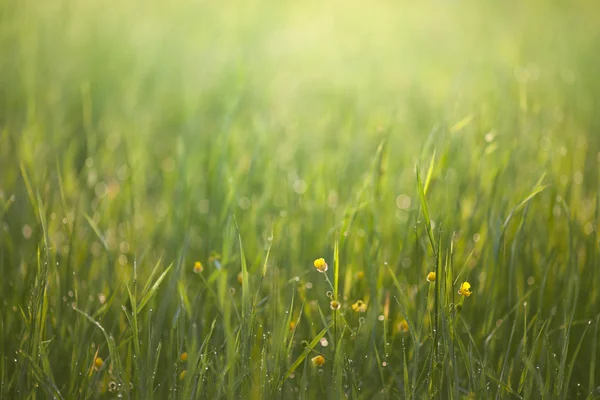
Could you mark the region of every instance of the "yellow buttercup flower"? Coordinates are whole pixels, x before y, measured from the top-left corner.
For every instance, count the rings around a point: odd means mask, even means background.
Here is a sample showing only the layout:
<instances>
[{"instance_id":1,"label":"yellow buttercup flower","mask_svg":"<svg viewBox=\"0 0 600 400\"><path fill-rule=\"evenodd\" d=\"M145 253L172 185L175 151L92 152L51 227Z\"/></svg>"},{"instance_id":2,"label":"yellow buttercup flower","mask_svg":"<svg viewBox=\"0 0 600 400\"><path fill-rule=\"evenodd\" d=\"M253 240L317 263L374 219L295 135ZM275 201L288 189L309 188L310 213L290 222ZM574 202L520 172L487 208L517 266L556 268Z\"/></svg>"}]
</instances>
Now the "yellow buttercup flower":
<instances>
[{"instance_id":1,"label":"yellow buttercup flower","mask_svg":"<svg viewBox=\"0 0 600 400\"><path fill-rule=\"evenodd\" d=\"M429 272L426 279L427 279L428 282L434 282L436 279L436 273L434 272Z\"/></svg>"},{"instance_id":2,"label":"yellow buttercup flower","mask_svg":"<svg viewBox=\"0 0 600 400\"><path fill-rule=\"evenodd\" d=\"M183 381L185 378L186 374L186 370L184 370L180 373L179 377L180 381Z\"/></svg>"},{"instance_id":3,"label":"yellow buttercup flower","mask_svg":"<svg viewBox=\"0 0 600 400\"><path fill-rule=\"evenodd\" d=\"M291 321L289 325L289 329L292 330L294 330L296 326L296 323L293 321Z\"/></svg>"},{"instance_id":4,"label":"yellow buttercup flower","mask_svg":"<svg viewBox=\"0 0 600 400\"><path fill-rule=\"evenodd\" d=\"M96 357L94 361L94 364L97 369L99 369L103 366L104 362L102 358L98 357Z\"/></svg>"},{"instance_id":5,"label":"yellow buttercup flower","mask_svg":"<svg viewBox=\"0 0 600 400\"><path fill-rule=\"evenodd\" d=\"M363 279L365 275L363 271L360 271L356 273L355 277L357 280L361 280Z\"/></svg>"},{"instance_id":6,"label":"yellow buttercup flower","mask_svg":"<svg viewBox=\"0 0 600 400\"><path fill-rule=\"evenodd\" d=\"M351 306L354 311L357 312L362 313L366 312L367 308L367 304L362 301L363 300L358 300Z\"/></svg>"},{"instance_id":7,"label":"yellow buttercup flower","mask_svg":"<svg viewBox=\"0 0 600 400\"><path fill-rule=\"evenodd\" d=\"M471 286L469 282L463 282L460 287L458 291L458 294L463 296L465 297L469 297L472 293L472 291L470 291Z\"/></svg>"},{"instance_id":8,"label":"yellow buttercup flower","mask_svg":"<svg viewBox=\"0 0 600 400\"><path fill-rule=\"evenodd\" d=\"M404 333L408 332L409 330L409 326L406 320L402 320L398 325L397 328L399 332Z\"/></svg>"},{"instance_id":9,"label":"yellow buttercup flower","mask_svg":"<svg viewBox=\"0 0 600 400\"><path fill-rule=\"evenodd\" d=\"M324 273L326 272L328 268L328 264L325 262L324 258L319 258L314 261L314 267L320 272Z\"/></svg>"},{"instance_id":10,"label":"yellow buttercup flower","mask_svg":"<svg viewBox=\"0 0 600 400\"><path fill-rule=\"evenodd\" d=\"M193 269L195 273L201 273L203 271L203 267L201 262L197 261L196 261Z\"/></svg>"},{"instance_id":11,"label":"yellow buttercup flower","mask_svg":"<svg viewBox=\"0 0 600 400\"><path fill-rule=\"evenodd\" d=\"M341 306L339 302L335 300L333 300L330 302L330 306L332 310L336 310L340 309Z\"/></svg>"},{"instance_id":12,"label":"yellow buttercup flower","mask_svg":"<svg viewBox=\"0 0 600 400\"><path fill-rule=\"evenodd\" d=\"M319 355L311 359L312 364L318 367L322 366L325 362L325 358L321 355Z\"/></svg>"},{"instance_id":13,"label":"yellow buttercup flower","mask_svg":"<svg viewBox=\"0 0 600 400\"><path fill-rule=\"evenodd\" d=\"M188 357L188 356L187 352L183 352L180 356L180 361L185 362L187 361Z\"/></svg>"}]
</instances>

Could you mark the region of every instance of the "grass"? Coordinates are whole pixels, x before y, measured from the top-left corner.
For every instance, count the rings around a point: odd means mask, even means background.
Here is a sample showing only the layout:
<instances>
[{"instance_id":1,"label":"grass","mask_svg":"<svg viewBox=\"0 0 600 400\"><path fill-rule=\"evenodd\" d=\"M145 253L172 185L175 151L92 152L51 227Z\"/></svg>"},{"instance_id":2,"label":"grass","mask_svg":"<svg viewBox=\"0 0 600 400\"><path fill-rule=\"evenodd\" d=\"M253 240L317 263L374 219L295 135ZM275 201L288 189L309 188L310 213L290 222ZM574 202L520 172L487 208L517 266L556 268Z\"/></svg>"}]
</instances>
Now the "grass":
<instances>
[{"instance_id":1,"label":"grass","mask_svg":"<svg viewBox=\"0 0 600 400\"><path fill-rule=\"evenodd\" d=\"M0 332L0 398L258 399L262 398L451 399L592 399L600 397L599 338L600 313L599 264L600 160L597 4L591 1L425 2L268 2L157 1L108 3L97 1L52 0L45 2L0 2ZM330 266L323 275L312 262L322 256ZM469 298L457 293L463 281L472 284ZM367 304L364 314L353 309L360 299ZM310 361L320 354L326 361L321 367ZM201 273L193 273L196 260L204 265ZM329 306L333 299L342 304L338 311Z\"/></svg>"}]
</instances>

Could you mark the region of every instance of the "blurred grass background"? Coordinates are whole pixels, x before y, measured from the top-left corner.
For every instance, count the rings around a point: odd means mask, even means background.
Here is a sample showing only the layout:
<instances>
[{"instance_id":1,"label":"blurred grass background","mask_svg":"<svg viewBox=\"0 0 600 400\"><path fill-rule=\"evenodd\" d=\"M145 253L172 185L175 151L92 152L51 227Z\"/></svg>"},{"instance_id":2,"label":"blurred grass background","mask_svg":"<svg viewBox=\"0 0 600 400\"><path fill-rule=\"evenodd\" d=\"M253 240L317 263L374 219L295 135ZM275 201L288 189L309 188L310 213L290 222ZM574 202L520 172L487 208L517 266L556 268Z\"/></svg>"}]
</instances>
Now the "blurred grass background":
<instances>
[{"instance_id":1,"label":"blurred grass background","mask_svg":"<svg viewBox=\"0 0 600 400\"><path fill-rule=\"evenodd\" d=\"M0 296L2 303L0 334L0 398L317 398L594 398L599 395L598 324L600 313L598 211L600 151L598 3L591 1L479 1L377 2L173 1L119 2L54 0L0 2ZM329 311L328 285L311 264L319 256L327 259L331 279L339 283L342 312ZM435 243L429 241L415 173L417 164L429 183L426 196ZM285 374L307 345L326 327L325 335L291 375ZM470 281L475 292L457 309L459 283ZM360 298L368 303L368 312L359 317L349 307ZM316 369L308 360L323 353L327 363ZM334 243L339 243L339 274L334 274ZM438 267L437 284L426 283L425 276ZM97 355L106 361L98 372L91 368ZM245 261L248 269L243 286L237 281ZM397 327L406 318L411 330L405 335ZM193 262L202 261L205 271L194 275ZM187 362L177 361L184 350L190 355Z\"/></svg>"}]
</instances>

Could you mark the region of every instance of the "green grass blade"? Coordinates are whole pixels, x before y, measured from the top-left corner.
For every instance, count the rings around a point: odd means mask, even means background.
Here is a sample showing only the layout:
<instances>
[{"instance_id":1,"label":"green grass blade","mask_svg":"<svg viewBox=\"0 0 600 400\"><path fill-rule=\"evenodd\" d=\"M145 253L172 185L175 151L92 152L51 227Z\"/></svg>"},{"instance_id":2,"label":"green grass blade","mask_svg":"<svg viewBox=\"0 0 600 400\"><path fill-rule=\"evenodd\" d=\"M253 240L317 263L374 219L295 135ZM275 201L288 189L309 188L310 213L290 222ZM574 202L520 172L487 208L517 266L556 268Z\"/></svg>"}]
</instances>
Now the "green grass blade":
<instances>
[{"instance_id":1,"label":"green grass blade","mask_svg":"<svg viewBox=\"0 0 600 400\"><path fill-rule=\"evenodd\" d=\"M426 231L428 235L432 250L435 251L436 247L433 235L429 213L429 212L426 200L424 188L420 173L418 166L416 170L417 175L417 179L418 189L421 207L422 214L423 214Z\"/></svg>"},{"instance_id":2,"label":"green grass blade","mask_svg":"<svg viewBox=\"0 0 600 400\"><path fill-rule=\"evenodd\" d=\"M174 264L170 264L163 272L151 287L145 295L143 295L138 307L137 312L140 313L144 308L147 304L157 292L163 280L164 280L168 273L172 268Z\"/></svg>"},{"instance_id":3,"label":"green grass blade","mask_svg":"<svg viewBox=\"0 0 600 400\"><path fill-rule=\"evenodd\" d=\"M280 382L278 387L281 388L284 383L303 361L319 342L322 337L326 334L333 325L333 320L331 323L321 330L305 348L301 354L292 364L286 372Z\"/></svg>"},{"instance_id":4,"label":"green grass blade","mask_svg":"<svg viewBox=\"0 0 600 400\"><path fill-rule=\"evenodd\" d=\"M425 182L423 189L424 196L426 196L430 185L433 174L435 162L436 152L436 150L434 149L429 166Z\"/></svg>"}]
</instances>

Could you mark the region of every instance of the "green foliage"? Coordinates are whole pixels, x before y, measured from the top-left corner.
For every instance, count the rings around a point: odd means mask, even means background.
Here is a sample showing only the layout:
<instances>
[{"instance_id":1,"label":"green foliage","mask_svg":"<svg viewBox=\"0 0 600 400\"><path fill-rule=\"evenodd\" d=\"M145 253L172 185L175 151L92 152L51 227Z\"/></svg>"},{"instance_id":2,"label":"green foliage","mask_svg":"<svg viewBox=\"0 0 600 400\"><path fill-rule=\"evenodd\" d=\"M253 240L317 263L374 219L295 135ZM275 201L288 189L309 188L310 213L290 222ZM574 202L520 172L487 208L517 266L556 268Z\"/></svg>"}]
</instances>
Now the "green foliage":
<instances>
[{"instance_id":1,"label":"green foliage","mask_svg":"<svg viewBox=\"0 0 600 400\"><path fill-rule=\"evenodd\" d=\"M0 398L256 399L281 398L593 399L600 396L599 354L600 304L600 135L597 3L590 1L515 1L351 2L171 1L0 1L0 389ZM312 266L322 256L330 265L323 275ZM469 298L457 293L463 282L471 283ZM320 354L326 361L321 367L311 361ZM194 262L202 262L202 272L194 272ZM435 282L425 280L429 272L436 272Z\"/></svg>"}]
</instances>

